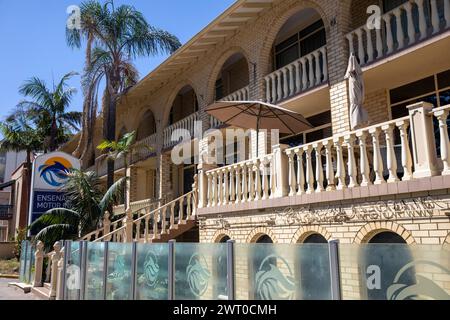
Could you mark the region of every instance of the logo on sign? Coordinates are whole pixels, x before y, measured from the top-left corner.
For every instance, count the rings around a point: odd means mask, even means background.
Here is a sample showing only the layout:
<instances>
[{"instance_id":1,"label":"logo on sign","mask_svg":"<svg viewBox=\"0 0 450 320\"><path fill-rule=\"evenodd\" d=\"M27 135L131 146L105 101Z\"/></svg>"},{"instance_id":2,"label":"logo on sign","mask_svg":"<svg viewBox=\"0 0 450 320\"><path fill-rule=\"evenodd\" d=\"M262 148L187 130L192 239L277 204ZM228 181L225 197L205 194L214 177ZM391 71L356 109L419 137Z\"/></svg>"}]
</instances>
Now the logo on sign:
<instances>
[{"instance_id":1,"label":"logo on sign","mask_svg":"<svg viewBox=\"0 0 450 320\"><path fill-rule=\"evenodd\" d=\"M67 174L71 171L72 167L71 163L67 160L61 157L54 157L49 159L42 165L38 168L40 176L47 184L53 187L59 187L63 185L67 179Z\"/></svg>"}]
</instances>

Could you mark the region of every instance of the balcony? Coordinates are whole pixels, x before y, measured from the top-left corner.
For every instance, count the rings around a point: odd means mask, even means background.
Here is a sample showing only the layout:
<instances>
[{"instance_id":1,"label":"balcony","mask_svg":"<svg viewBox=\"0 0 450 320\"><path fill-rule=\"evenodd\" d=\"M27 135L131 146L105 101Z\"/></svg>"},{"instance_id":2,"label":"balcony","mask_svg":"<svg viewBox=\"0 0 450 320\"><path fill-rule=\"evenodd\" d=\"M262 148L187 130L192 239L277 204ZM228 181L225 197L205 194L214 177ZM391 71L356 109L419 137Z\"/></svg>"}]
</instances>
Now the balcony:
<instances>
[{"instance_id":1,"label":"balcony","mask_svg":"<svg viewBox=\"0 0 450 320\"><path fill-rule=\"evenodd\" d=\"M12 205L0 205L0 220L11 220L13 216L13 215L12 211L13 207Z\"/></svg>"},{"instance_id":2,"label":"balcony","mask_svg":"<svg viewBox=\"0 0 450 320\"><path fill-rule=\"evenodd\" d=\"M220 100L221 101L248 101L249 99L249 86L247 86L230 94Z\"/></svg>"},{"instance_id":3,"label":"balcony","mask_svg":"<svg viewBox=\"0 0 450 320\"><path fill-rule=\"evenodd\" d=\"M195 112L187 117L165 128L163 132L163 148L169 148L174 146L179 143L182 139L183 135L186 131L190 133L190 137L194 136L195 123L201 120L200 116L200 112ZM172 139L174 133L178 140Z\"/></svg>"},{"instance_id":4,"label":"balcony","mask_svg":"<svg viewBox=\"0 0 450 320\"><path fill-rule=\"evenodd\" d=\"M265 98L266 102L275 104L301 94L326 83L328 79L328 72L326 47L323 47L283 67L268 75L264 78L266 91L265 94Z\"/></svg>"},{"instance_id":5,"label":"balcony","mask_svg":"<svg viewBox=\"0 0 450 320\"><path fill-rule=\"evenodd\" d=\"M450 148L447 123L450 110L450 105L435 109L431 105L419 103L410 107L410 115L405 117L311 143L291 148L281 147L274 149L273 153L259 158L204 172L199 174L206 189L200 189L199 214L235 212L255 209L355 199L450 188ZM439 124L439 135L435 131L433 121Z\"/></svg>"},{"instance_id":6,"label":"balcony","mask_svg":"<svg viewBox=\"0 0 450 320\"><path fill-rule=\"evenodd\" d=\"M444 0L443 4L435 0L413 0L403 4L381 16L381 28L375 29L369 29L367 25L360 27L346 35L349 45L350 52L355 53L358 58L362 66L368 65L378 60L383 59L394 54L424 41L441 33L450 28L450 0Z\"/></svg>"}]
</instances>

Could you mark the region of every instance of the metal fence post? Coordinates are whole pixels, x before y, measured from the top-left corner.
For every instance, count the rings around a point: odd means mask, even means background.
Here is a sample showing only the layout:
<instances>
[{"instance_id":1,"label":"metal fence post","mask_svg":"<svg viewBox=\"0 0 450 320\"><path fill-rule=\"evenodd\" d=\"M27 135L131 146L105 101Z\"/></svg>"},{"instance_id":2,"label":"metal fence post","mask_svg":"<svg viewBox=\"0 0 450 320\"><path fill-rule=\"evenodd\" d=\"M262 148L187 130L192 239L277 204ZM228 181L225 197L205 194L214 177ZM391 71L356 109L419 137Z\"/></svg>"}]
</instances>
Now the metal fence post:
<instances>
[{"instance_id":1,"label":"metal fence post","mask_svg":"<svg viewBox=\"0 0 450 320\"><path fill-rule=\"evenodd\" d=\"M104 252L103 271L103 300L106 300L107 294L107 279L108 261L108 251L109 243L110 242L106 241L104 243Z\"/></svg>"},{"instance_id":2,"label":"metal fence post","mask_svg":"<svg viewBox=\"0 0 450 320\"><path fill-rule=\"evenodd\" d=\"M63 265L62 276L62 300L66 300L67 298L67 264L72 263L71 259L71 255L72 241L65 241L64 244L65 245Z\"/></svg>"},{"instance_id":3,"label":"metal fence post","mask_svg":"<svg viewBox=\"0 0 450 320\"><path fill-rule=\"evenodd\" d=\"M339 251L339 240L331 240L329 243L329 257L330 267L331 289L331 296L332 300L342 300L341 287L340 274Z\"/></svg>"},{"instance_id":4,"label":"metal fence post","mask_svg":"<svg viewBox=\"0 0 450 320\"><path fill-rule=\"evenodd\" d=\"M235 250L234 246L235 244L235 240L228 240L227 243L227 290L228 300L235 300Z\"/></svg>"},{"instance_id":5,"label":"metal fence post","mask_svg":"<svg viewBox=\"0 0 450 320\"><path fill-rule=\"evenodd\" d=\"M77 296L77 300L81 300L83 299L84 291L84 279L86 267L85 266L86 259L85 256L85 241L80 241L79 244L79 264L80 272L79 276L80 276L78 285L79 284Z\"/></svg>"},{"instance_id":6,"label":"metal fence post","mask_svg":"<svg viewBox=\"0 0 450 320\"><path fill-rule=\"evenodd\" d=\"M135 241L134 240L132 244L131 269L131 273L132 281L131 286L132 284L131 291L132 295L131 296L131 300L135 300L136 296L136 284L137 264L137 242Z\"/></svg>"},{"instance_id":7,"label":"metal fence post","mask_svg":"<svg viewBox=\"0 0 450 320\"><path fill-rule=\"evenodd\" d=\"M168 300L174 300L175 294L175 246L176 240L170 240L168 243L169 248L168 257Z\"/></svg>"}]
</instances>

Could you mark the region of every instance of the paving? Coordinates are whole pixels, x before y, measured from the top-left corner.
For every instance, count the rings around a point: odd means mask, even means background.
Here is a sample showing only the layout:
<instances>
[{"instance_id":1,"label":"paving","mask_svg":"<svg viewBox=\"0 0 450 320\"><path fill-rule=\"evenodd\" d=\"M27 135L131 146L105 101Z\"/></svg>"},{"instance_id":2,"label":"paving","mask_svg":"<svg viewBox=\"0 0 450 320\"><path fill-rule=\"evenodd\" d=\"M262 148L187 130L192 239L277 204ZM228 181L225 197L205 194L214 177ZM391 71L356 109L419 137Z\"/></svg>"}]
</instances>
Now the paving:
<instances>
[{"instance_id":1,"label":"paving","mask_svg":"<svg viewBox=\"0 0 450 320\"><path fill-rule=\"evenodd\" d=\"M17 281L17 279L12 279L0 278L0 300L42 300L41 298L36 295L32 293L28 293L26 294L20 289L16 287L8 287L8 283Z\"/></svg>"}]
</instances>

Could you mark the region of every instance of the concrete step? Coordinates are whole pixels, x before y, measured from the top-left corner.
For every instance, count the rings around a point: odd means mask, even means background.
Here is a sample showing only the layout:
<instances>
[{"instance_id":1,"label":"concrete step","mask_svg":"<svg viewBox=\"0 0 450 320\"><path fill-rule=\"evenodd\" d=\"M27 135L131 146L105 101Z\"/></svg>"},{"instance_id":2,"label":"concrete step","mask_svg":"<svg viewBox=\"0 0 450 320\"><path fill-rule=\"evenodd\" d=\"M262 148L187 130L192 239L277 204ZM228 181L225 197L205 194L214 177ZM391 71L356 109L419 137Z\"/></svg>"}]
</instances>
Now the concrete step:
<instances>
[{"instance_id":1,"label":"concrete step","mask_svg":"<svg viewBox=\"0 0 450 320\"><path fill-rule=\"evenodd\" d=\"M18 282L10 282L9 284L8 282L8 287L13 287L21 289L24 293L28 293L31 292L32 286L29 284L22 283Z\"/></svg>"},{"instance_id":2,"label":"concrete step","mask_svg":"<svg viewBox=\"0 0 450 320\"><path fill-rule=\"evenodd\" d=\"M31 290L31 292L44 299L50 300L50 289L45 287L33 287Z\"/></svg>"},{"instance_id":3,"label":"concrete step","mask_svg":"<svg viewBox=\"0 0 450 320\"><path fill-rule=\"evenodd\" d=\"M44 287L50 290L51 288L51 283L44 283Z\"/></svg>"}]
</instances>

